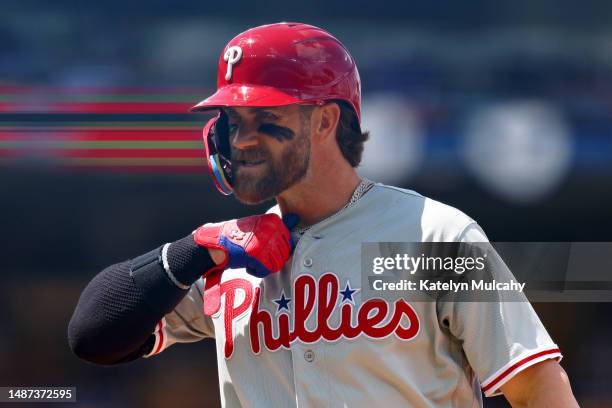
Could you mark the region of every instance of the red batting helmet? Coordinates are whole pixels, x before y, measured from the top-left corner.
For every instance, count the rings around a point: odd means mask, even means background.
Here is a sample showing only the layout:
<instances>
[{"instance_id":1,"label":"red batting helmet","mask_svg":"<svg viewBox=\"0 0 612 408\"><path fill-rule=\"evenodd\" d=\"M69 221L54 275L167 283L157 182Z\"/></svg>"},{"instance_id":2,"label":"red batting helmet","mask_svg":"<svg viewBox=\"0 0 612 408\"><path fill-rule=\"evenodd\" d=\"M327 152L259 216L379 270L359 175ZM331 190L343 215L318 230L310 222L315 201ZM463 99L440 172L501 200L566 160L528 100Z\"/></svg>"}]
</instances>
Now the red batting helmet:
<instances>
[{"instance_id":1,"label":"red batting helmet","mask_svg":"<svg viewBox=\"0 0 612 408\"><path fill-rule=\"evenodd\" d=\"M322 104L326 101L335 100L345 101L353 109L360 121L361 84L355 61L344 46L328 32L314 26L298 23L279 23L256 27L239 34L227 44L220 56L218 65L217 90L214 94L193 107L191 111L200 111L225 107L269 107L296 104ZM208 164L218 189L225 194L231 194L231 167L229 143L224 135L227 122L223 114L219 114L204 127L204 139Z\"/></svg>"}]
</instances>

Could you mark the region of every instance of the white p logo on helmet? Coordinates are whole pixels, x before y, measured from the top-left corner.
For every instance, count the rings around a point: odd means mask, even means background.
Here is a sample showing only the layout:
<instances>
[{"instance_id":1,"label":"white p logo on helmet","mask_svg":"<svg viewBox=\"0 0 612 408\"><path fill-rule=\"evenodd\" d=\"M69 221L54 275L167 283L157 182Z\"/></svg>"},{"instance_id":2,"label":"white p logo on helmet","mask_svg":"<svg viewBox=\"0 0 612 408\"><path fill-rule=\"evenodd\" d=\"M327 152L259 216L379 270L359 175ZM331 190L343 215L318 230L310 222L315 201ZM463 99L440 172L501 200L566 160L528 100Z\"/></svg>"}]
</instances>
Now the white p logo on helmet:
<instances>
[{"instance_id":1,"label":"white p logo on helmet","mask_svg":"<svg viewBox=\"0 0 612 408\"><path fill-rule=\"evenodd\" d=\"M228 62L225 78L228 82L232 76L232 71L233 65L237 63L241 59L242 55L242 49L238 46L232 46L227 49L224 55L224 61Z\"/></svg>"}]
</instances>

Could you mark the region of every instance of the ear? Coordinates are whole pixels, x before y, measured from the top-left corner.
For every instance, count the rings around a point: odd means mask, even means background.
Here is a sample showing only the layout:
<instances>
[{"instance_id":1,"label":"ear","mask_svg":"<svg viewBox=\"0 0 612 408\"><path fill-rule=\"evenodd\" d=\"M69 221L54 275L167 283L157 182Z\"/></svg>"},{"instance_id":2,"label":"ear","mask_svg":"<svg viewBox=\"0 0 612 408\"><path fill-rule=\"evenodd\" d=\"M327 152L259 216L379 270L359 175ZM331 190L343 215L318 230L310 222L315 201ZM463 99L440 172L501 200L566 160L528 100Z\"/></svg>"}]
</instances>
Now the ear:
<instances>
[{"instance_id":1,"label":"ear","mask_svg":"<svg viewBox=\"0 0 612 408\"><path fill-rule=\"evenodd\" d=\"M340 117L340 108L338 104L334 102L329 102L317 108L318 110L317 114L312 116L316 119L315 131L315 135L319 140L323 141L330 138L330 137L335 139L336 130Z\"/></svg>"}]
</instances>

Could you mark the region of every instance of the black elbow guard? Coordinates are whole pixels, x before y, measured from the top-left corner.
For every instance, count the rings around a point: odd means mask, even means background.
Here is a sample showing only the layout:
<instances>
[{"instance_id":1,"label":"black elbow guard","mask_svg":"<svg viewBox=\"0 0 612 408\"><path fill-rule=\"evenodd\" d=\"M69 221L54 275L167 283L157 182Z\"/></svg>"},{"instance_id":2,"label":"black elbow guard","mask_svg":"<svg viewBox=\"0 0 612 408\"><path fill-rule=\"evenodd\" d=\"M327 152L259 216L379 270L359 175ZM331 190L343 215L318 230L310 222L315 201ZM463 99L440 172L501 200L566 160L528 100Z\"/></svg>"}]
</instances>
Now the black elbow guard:
<instances>
[{"instance_id":1,"label":"black elbow guard","mask_svg":"<svg viewBox=\"0 0 612 408\"><path fill-rule=\"evenodd\" d=\"M162 247L160 247L136 258L131 261L130 272L131 276L143 295L145 301L152 310L164 315L172 311L185 295L187 290L179 288L176 284L171 281L164 268L161 253Z\"/></svg>"}]
</instances>

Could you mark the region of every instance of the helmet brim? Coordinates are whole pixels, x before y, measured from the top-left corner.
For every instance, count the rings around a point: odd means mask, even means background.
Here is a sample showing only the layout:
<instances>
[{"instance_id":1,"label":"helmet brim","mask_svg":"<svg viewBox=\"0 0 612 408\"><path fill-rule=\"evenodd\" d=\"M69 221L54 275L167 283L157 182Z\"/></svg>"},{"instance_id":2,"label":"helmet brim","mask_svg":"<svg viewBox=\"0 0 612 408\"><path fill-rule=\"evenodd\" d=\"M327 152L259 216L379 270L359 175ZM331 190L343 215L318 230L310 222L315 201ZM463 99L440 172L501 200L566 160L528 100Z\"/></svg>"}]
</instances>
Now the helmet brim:
<instances>
[{"instance_id":1,"label":"helmet brim","mask_svg":"<svg viewBox=\"0 0 612 408\"><path fill-rule=\"evenodd\" d=\"M254 86L239 84L232 84L220 88L212 95L191 108L191 112L203 111L225 107L268 107L281 106L304 103L304 101L288 94L276 88L265 86Z\"/></svg>"}]
</instances>

